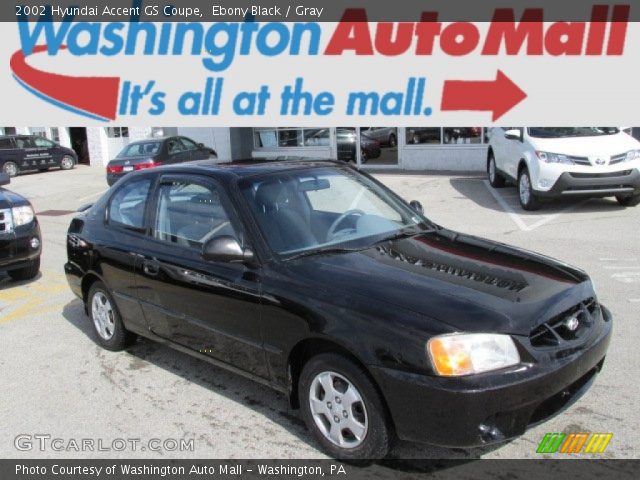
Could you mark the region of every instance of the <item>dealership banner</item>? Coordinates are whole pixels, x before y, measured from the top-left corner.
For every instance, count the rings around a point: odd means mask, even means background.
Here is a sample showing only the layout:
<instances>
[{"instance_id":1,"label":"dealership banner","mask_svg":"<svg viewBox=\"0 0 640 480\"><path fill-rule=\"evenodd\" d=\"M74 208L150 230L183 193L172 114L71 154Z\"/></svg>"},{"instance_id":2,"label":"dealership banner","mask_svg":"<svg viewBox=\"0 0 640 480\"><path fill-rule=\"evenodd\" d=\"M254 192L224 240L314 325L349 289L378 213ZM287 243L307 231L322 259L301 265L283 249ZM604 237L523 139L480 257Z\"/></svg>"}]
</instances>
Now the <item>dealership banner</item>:
<instances>
[{"instance_id":1,"label":"dealership banner","mask_svg":"<svg viewBox=\"0 0 640 480\"><path fill-rule=\"evenodd\" d=\"M404 1L391 5L378 2L299 2L199 1L169 2L141 0L101 2L4 2L0 10L0 61L5 63L0 78L3 106L0 117L4 124L33 124L105 125L258 126L294 124L299 126L340 125L447 126L465 124L508 124L571 125L593 123L623 126L637 124L639 97L637 66L640 59L640 5L629 1L565 2L432 2Z\"/></svg>"}]
</instances>

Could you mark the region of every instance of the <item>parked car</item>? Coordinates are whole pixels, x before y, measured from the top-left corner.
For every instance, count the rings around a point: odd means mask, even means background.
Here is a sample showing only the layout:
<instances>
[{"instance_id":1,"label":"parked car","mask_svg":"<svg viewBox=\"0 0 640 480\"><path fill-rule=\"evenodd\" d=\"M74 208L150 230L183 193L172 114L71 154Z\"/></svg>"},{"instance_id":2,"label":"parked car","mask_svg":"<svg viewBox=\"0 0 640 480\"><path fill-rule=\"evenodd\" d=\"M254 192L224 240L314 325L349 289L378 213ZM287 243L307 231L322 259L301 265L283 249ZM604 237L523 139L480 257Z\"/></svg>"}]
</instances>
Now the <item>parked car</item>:
<instances>
[{"instance_id":1,"label":"parked car","mask_svg":"<svg viewBox=\"0 0 640 480\"><path fill-rule=\"evenodd\" d=\"M107 183L111 186L123 176L134 171L165 165L180 163L197 160L203 160L217 157L215 150L184 136L170 136L172 137L155 138L132 142L125 146L114 159L107 164L106 171Z\"/></svg>"},{"instance_id":2,"label":"parked car","mask_svg":"<svg viewBox=\"0 0 640 480\"><path fill-rule=\"evenodd\" d=\"M622 206L636 206L640 201L640 142L616 127L505 127L491 129L487 161L488 180L494 188L502 188L507 180L515 182L521 206L526 210L534 210L540 207L540 200L573 197L601 197L614 196Z\"/></svg>"},{"instance_id":3,"label":"parked car","mask_svg":"<svg viewBox=\"0 0 640 480\"><path fill-rule=\"evenodd\" d=\"M35 135L7 135L0 137L0 171L12 177L17 175L21 172L36 170L45 171L52 167L58 167L63 170L73 169L77 161L77 155L74 150L62 146L43 137Z\"/></svg>"},{"instance_id":4,"label":"parked car","mask_svg":"<svg viewBox=\"0 0 640 480\"><path fill-rule=\"evenodd\" d=\"M41 249L41 236L38 221L31 205L26 198L2 187L10 183L10 177L5 173L0 173L0 273L7 273L13 280L28 280L33 278L39 273Z\"/></svg>"},{"instance_id":5,"label":"parked car","mask_svg":"<svg viewBox=\"0 0 640 480\"><path fill-rule=\"evenodd\" d=\"M318 161L216 164L207 161L133 173L72 222L68 230L66 274L71 290L84 302L99 344L110 350L122 350L139 334L261 382L287 395L323 447L334 457L353 459L385 457L394 438L450 446L473 447L511 439L576 400L603 366L611 334L612 315L598 300L592 282L584 271L534 253L443 228L426 219L418 202L407 203L373 178L341 162Z\"/></svg>"},{"instance_id":6,"label":"parked car","mask_svg":"<svg viewBox=\"0 0 640 480\"><path fill-rule=\"evenodd\" d=\"M367 128L362 128L361 133L365 135L369 138L378 141L382 146L387 147L397 147L397 128L393 127L369 127Z\"/></svg>"},{"instance_id":7,"label":"parked car","mask_svg":"<svg viewBox=\"0 0 640 480\"><path fill-rule=\"evenodd\" d=\"M355 128L345 127L337 127L336 131L337 159L342 161L355 163L357 158L357 136ZM361 133L360 143L361 155L361 162L365 164L367 160L378 158L381 154L380 143ZM307 137L305 142L306 146L329 146L330 130L326 128L324 129L319 129L311 135Z\"/></svg>"}]
</instances>

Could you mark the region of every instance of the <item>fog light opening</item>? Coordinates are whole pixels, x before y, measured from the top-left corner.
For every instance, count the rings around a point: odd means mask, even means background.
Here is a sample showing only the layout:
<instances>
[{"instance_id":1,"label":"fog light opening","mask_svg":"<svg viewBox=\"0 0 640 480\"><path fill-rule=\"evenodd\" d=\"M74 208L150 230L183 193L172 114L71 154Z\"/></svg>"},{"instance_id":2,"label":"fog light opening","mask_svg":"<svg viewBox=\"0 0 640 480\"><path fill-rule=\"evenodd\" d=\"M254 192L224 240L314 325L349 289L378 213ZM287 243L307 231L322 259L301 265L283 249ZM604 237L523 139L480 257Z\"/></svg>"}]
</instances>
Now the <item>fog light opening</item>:
<instances>
[{"instance_id":1,"label":"fog light opening","mask_svg":"<svg viewBox=\"0 0 640 480\"><path fill-rule=\"evenodd\" d=\"M480 424L478 428L482 442L486 443L490 442L494 442L504 440L505 436L497 427L485 424Z\"/></svg>"},{"instance_id":2,"label":"fog light opening","mask_svg":"<svg viewBox=\"0 0 640 480\"><path fill-rule=\"evenodd\" d=\"M36 237L32 237L30 241L30 244L31 248L35 250L35 249L39 248L40 244L40 240Z\"/></svg>"}]
</instances>

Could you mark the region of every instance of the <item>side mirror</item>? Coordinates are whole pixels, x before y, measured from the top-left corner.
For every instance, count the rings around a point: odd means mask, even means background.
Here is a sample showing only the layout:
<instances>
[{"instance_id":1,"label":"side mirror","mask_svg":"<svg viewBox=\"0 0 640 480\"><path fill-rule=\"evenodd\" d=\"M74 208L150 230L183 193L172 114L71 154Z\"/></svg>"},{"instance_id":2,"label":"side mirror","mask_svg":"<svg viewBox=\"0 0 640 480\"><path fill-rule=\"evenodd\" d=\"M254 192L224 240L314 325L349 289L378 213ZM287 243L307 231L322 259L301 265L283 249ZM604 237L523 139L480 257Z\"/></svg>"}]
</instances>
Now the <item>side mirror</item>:
<instances>
[{"instance_id":1,"label":"side mirror","mask_svg":"<svg viewBox=\"0 0 640 480\"><path fill-rule=\"evenodd\" d=\"M512 130L507 130L504 135L506 139L522 141L522 138L521 131L517 129L510 129Z\"/></svg>"},{"instance_id":2,"label":"side mirror","mask_svg":"<svg viewBox=\"0 0 640 480\"><path fill-rule=\"evenodd\" d=\"M424 210L422 205L420 201L414 200L408 202L412 209L421 214L424 214Z\"/></svg>"},{"instance_id":3,"label":"side mirror","mask_svg":"<svg viewBox=\"0 0 640 480\"><path fill-rule=\"evenodd\" d=\"M9 175L4 173L0 173L0 186L4 185L8 185L10 182L10 177Z\"/></svg>"},{"instance_id":4,"label":"side mirror","mask_svg":"<svg viewBox=\"0 0 640 480\"><path fill-rule=\"evenodd\" d=\"M234 237L226 235L222 235L210 239L206 241L203 247L202 257L207 261L231 263L238 262L248 262L252 260L254 256L253 252L249 249L243 249Z\"/></svg>"},{"instance_id":5,"label":"side mirror","mask_svg":"<svg viewBox=\"0 0 640 480\"><path fill-rule=\"evenodd\" d=\"M205 145L202 143L198 143L197 146L202 149L203 148L205 148Z\"/></svg>"}]
</instances>

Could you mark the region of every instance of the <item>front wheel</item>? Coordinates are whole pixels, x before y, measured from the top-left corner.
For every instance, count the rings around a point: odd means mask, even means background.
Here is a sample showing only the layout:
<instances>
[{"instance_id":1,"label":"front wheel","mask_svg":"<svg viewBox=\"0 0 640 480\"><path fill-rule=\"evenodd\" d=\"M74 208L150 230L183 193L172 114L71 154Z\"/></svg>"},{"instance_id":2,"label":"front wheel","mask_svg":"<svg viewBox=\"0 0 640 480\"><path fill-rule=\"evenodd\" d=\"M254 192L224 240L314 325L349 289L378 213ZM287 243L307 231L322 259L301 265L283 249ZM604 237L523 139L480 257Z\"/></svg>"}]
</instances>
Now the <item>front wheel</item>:
<instances>
[{"instance_id":1,"label":"front wheel","mask_svg":"<svg viewBox=\"0 0 640 480\"><path fill-rule=\"evenodd\" d=\"M92 285L88 295L88 312L94 326L98 343L106 349L114 351L119 351L124 349L135 341L135 335L129 332L125 329L115 303L111 295L105 285L102 282L98 281Z\"/></svg>"},{"instance_id":2,"label":"front wheel","mask_svg":"<svg viewBox=\"0 0 640 480\"><path fill-rule=\"evenodd\" d=\"M30 262L28 266L18 269L9 271L8 274L13 280L18 281L23 281L30 280L36 277L40 270L40 256Z\"/></svg>"},{"instance_id":3,"label":"front wheel","mask_svg":"<svg viewBox=\"0 0 640 480\"><path fill-rule=\"evenodd\" d=\"M534 191L528 169L525 167L521 169L518 179L518 194L521 207L525 210L530 211L538 209L540 205Z\"/></svg>"},{"instance_id":4,"label":"front wheel","mask_svg":"<svg viewBox=\"0 0 640 480\"><path fill-rule=\"evenodd\" d=\"M60 163L60 168L63 170L69 170L74 168L75 164L74 158L68 155L65 155L62 159Z\"/></svg>"},{"instance_id":5,"label":"front wheel","mask_svg":"<svg viewBox=\"0 0 640 480\"><path fill-rule=\"evenodd\" d=\"M620 205L627 207L631 207L636 206L640 203L640 194L636 195L622 196L616 196L616 199Z\"/></svg>"},{"instance_id":6,"label":"front wheel","mask_svg":"<svg viewBox=\"0 0 640 480\"><path fill-rule=\"evenodd\" d=\"M299 382L299 397L302 415L307 426L314 434L326 451L335 458L351 460L378 459L386 456L391 446L391 435L392 429L384 407L383 401L375 386L361 367L342 355L327 353L312 358L303 368Z\"/></svg>"}]
</instances>

